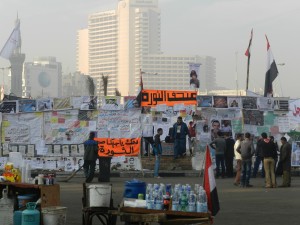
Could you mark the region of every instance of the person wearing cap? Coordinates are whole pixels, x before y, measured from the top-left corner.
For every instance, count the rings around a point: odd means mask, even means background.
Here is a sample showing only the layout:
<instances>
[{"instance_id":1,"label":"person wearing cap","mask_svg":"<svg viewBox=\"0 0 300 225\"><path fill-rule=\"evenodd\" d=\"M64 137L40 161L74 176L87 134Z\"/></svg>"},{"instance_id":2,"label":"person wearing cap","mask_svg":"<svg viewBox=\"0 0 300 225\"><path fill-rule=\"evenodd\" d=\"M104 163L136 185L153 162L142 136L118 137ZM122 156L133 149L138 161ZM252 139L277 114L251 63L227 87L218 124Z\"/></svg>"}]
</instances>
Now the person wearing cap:
<instances>
[{"instance_id":1,"label":"person wearing cap","mask_svg":"<svg viewBox=\"0 0 300 225\"><path fill-rule=\"evenodd\" d=\"M84 163L83 167L86 180L85 179L86 183L91 183L94 177L94 174L96 165L96 161L98 157L98 143L94 140L95 136L95 134L94 132L90 132L88 140L84 142Z\"/></svg>"}]
</instances>

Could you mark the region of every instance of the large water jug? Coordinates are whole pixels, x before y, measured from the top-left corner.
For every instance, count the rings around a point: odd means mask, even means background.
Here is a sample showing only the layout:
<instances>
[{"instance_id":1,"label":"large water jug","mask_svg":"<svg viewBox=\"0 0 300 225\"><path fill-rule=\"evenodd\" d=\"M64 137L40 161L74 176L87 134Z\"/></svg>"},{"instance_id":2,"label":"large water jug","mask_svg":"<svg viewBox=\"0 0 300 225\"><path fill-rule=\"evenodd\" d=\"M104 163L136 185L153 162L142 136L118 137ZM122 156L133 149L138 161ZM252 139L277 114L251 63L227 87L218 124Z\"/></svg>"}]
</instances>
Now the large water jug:
<instances>
[{"instance_id":1,"label":"large water jug","mask_svg":"<svg viewBox=\"0 0 300 225\"><path fill-rule=\"evenodd\" d=\"M8 198L8 194L7 189L3 189L2 193L2 197L0 200L0 224L3 225L13 225L13 202Z\"/></svg>"},{"instance_id":2,"label":"large water jug","mask_svg":"<svg viewBox=\"0 0 300 225\"><path fill-rule=\"evenodd\" d=\"M133 198L137 199L138 198L138 194L143 194L144 197L146 193L146 183L142 181L136 180L138 179L133 179L133 180L125 182L124 194L123 197L128 198Z\"/></svg>"},{"instance_id":3,"label":"large water jug","mask_svg":"<svg viewBox=\"0 0 300 225\"><path fill-rule=\"evenodd\" d=\"M27 209L22 212L22 225L39 225L40 223L40 211L36 209L36 203L34 202L28 202L26 205Z\"/></svg>"}]
</instances>

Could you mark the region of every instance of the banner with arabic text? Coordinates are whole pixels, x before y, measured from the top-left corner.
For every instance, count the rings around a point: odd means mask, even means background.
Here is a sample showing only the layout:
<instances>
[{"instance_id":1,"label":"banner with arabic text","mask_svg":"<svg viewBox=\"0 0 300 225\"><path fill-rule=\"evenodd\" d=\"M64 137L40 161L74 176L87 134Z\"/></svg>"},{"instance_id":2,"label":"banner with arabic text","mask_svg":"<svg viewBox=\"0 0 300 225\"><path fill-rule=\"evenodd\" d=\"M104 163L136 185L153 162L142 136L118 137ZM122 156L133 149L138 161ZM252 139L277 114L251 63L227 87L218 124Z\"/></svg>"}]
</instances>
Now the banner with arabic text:
<instances>
[{"instance_id":1,"label":"banner with arabic text","mask_svg":"<svg viewBox=\"0 0 300 225\"><path fill-rule=\"evenodd\" d=\"M141 106L154 106L162 104L166 104L168 106L173 106L176 104L184 103L186 105L196 105L197 103L196 96L197 98L197 92L195 91L190 91L170 90L142 90L142 95Z\"/></svg>"},{"instance_id":2,"label":"banner with arabic text","mask_svg":"<svg viewBox=\"0 0 300 225\"><path fill-rule=\"evenodd\" d=\"M136 156L139 154L140 150L140 144L141 138L95 138L95 141L97 141L99 150L98 151L98 155L102 157L125 156Z\"/></svg>"}]
</instances>

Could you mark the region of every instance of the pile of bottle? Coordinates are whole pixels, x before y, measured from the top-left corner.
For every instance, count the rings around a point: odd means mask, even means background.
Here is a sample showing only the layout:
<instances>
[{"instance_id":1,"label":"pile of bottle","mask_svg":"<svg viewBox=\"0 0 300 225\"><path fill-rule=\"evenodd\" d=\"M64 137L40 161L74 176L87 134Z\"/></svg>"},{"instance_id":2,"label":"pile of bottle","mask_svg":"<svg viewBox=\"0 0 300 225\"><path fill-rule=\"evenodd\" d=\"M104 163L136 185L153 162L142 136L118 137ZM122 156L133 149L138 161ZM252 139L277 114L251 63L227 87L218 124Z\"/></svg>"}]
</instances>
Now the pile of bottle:
<instances>
[{"instance_id":1,"label":"pile of bottle","mask_svg":"<svg viewBox=\"0 0 300 225\"><path fill-rule=\"evenodd\" d=\"M147 209L166 210L180 211L187 212L202 212L207 213L207 196L205 190L199 184L195 184L194 189L188 184L184 185L179 184L175 184L173 188L171 184L153 184L149 183L147 184L145 200L146 200Z\"/></svg>"}]
</instances>

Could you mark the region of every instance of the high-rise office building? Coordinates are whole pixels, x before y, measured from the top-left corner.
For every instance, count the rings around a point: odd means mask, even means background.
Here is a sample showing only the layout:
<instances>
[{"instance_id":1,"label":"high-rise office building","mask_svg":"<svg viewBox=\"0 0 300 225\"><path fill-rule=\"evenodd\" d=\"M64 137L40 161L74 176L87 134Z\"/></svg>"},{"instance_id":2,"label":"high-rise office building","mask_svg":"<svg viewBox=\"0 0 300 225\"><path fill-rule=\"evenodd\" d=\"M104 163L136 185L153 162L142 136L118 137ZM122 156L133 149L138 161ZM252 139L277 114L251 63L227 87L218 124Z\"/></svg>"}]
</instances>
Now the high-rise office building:
<instances>
[{"instance_id":1,"label":"high-rise office building","mask_svg":"<svg viewBox=\"0 0 300 225\"><path fill-rule=\"evenodd\" d=\"M96 79L99 96L102 84L101 79L102 74L109 77L108 88L108 95L114 95L115 89L119 90L123 96L130 95L136 95L138 90L140 74L141 69L143 72L144 88L158 89L181 90L189 89L189 63L201 63L199 76L200 82L200 89L210 90L215 88L216 82L216 62L215 58L207 56L202 57L198 56L169 56L162 53L161 48L161 31L160 10L158 6L158 0L119 0L116 10L102 12L91 14L88 20L88 50L89 74ZM77 48L78 53L82 52L81 48ZM82 72L80 67L77 69Z\"/></svg>"}]
</instances>

